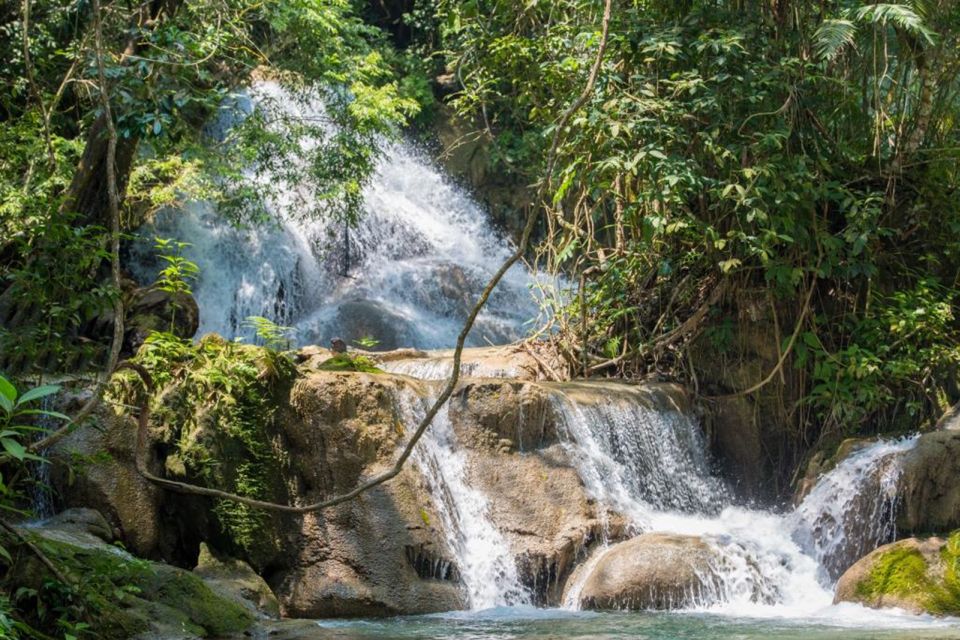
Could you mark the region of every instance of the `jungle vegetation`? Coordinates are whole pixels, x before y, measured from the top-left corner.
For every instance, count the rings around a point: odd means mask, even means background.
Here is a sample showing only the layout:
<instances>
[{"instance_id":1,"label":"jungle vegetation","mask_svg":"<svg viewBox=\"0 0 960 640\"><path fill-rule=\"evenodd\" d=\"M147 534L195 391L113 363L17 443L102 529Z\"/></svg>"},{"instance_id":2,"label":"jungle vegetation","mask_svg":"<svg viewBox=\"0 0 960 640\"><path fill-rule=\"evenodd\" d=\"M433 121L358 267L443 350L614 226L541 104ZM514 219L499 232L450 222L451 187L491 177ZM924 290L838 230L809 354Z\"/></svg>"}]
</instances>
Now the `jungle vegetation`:
<instances>
[{"instance_id":1,"label":"jungle vegetation","mask_svg":"<svg viewBox=\"0 0 960 640\"><path fill-rule=\"evenodd\" d=\"M211 201L238 226L270 225L262 191L243 178L250 167L289 168L283 180L307 185L319 204L302 215L328 217L339 224L363 225L359 200L385 136L428 135L438 118L456 117L488 151L489 170L506 176L530 197L509 231L518 234L526 213L535 216L534 242L525 259L572 284L572 292L545 291L551 321L538 334L564 353L573 376L662 377L683 382L709 396L773 396L781 404L787 443L800 456L824 441L858 434L899 433L934 423L960 396L956 383L960 339L960 4L952 0L910 0L890 4L855 0L368 0L146 0L22 0L0 4L0 368L7 428L0 468L4 479L19 478L31 455L20 410L46 394L42 378L54 373L111 371L121 356L126 280L121 264L130 233L157 211L197 198ZM285 114L267 107L223 133L217 125L243 106L248 88L259 79L281 83L307 100L323 100L332 130L324 122L292 121L282 136L267 124ZM761 316L774 329L776 354L769 368L741 387L709 372L704 360L719 352L732 363L745 358L744 323ZM322 140L306 163L287 162L307 134ZM2 509L21 508L15 487L3 484ZM590 89L577 109L562 118L585 86ZM600 46L605 7L609 7L608 38ZM167 284L184 284L183 262ZM0 601L0 635L8 622Z\"/></svg>"}]
</instances>

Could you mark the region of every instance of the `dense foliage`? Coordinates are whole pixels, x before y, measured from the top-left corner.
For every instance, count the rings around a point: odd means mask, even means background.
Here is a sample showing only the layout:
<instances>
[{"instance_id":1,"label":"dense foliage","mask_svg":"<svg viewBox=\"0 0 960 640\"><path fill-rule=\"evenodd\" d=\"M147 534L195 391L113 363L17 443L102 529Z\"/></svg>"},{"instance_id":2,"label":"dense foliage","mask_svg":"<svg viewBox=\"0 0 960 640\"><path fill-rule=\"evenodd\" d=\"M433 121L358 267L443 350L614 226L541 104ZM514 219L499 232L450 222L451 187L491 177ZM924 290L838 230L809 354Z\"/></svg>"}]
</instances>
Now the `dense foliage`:
<instances>
[{"instance_id":1,"label":"dense foliage","mask_svg":"<svg viewBox=\"0 0 960 640\"><path fill-rule=\"evenodd\" d=\"M956 311L960 217L957 130L960 10L956 3L919 0L905 3L817 2L660 2L613 2L611 37L595 92L562 137L557 168L550 181L541 265L568 275L580 289L571 299L557 299L560 344L581 373L616 372L634 376L660 372L696 380L698 352L719 348L752 306L774 323L792 400L802 409L789 414L819 424L813 435L915 427L958 399L951 382L959 356ZM583 85L599 39L603 1L558 0L535 2L441 2L424 39L442 39L450 66L463 86L452 103L489 135L497 170L518 173L527 183L539 180L556 117ZM759 376L757 392L774 393L785 377ZM727 394L750 390L719 384L708 392Z\"/></svg>"},{"instance_id":2,"label":"dense foliage","mask_svg":"<svg viewBox=\"0 0 960 640\"><path fill-rule=\"evenodd\" d=\"M361 186L370 172L380 138L417 112L424 89L406 76L401 84L396 71L405 65L376 29L361 22L349 1L247 2L243 0L173 1L134 5L104 2L98 22L89 3L27 0L20 8L9 3L0 10L0 53L7 62L0 74L5 91L0 96L0 312L0 352L8 370L81 369L103 353L97 323L110 322L111 301L121 294L104 276L105 240L110 223L104 162L110 140L101 97L106 92L117 139L115 164L123 228L132 229L157 211L194 197L219 202L221 211L239 223L264 221L271 190L287 180L308 186L323 210L305 209L306 213L356 223ZM269 79L297 91L303 101L324 100L329 121L317 122L299 118L296 111L266 95L248 117L244 90L254 78ZM209 126L226 117L243 121L221 136ZM304 159L300 141L307 134L322 141ZM245 171L271 171L271 182L250 183ZM270 127L279 118L289 126Z\"/></svg>"}]
</instances>

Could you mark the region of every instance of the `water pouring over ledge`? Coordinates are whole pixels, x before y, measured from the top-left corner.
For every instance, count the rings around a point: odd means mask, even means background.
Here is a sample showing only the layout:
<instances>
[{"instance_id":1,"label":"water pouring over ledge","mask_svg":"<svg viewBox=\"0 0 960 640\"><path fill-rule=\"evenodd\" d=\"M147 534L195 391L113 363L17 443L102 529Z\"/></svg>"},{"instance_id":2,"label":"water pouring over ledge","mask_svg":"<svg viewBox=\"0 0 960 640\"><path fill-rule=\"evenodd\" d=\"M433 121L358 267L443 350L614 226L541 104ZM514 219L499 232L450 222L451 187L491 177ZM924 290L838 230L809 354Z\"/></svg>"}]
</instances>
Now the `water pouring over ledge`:
<instances>
[{"instance_id":1,"label":"water pouring over ledge","mask_svg":"<svg viewBox=\"0 0 960 640\"><path fill-rule=\"evenodd\" d=\"M200 307L200 335L214 331L228 338L252 338L252 330L243 325L249 316L262 316L295 329L294 341L299 344L327 344L332 337L343 337L348 342L369 336L379 341L379 348L411 347L423 349L451 347L474 300L496 269L513 252L509 242L490 225L482 208L410 142L386 142L374 175L364 190L363 219L357 227L346 230L343 225L301 215L302 193L282 193L267 204L277 223L243 231L224 221L208 202L190 202L181 210L164 210L139 233L145 239L133 248L130 268L141 282L153 282L159 267L151 249L153 236L168 237L192 243L183 253L200 267L200 276L193 288ZM539 311L530 290L535 278L521 266L516 264L505 276L477 320L467 345L502 344L521 338ZM299 102L268 81L254 86L241 110L251 110L264 101L280 106L288 117L318 118L324 109L320 100Z\"/></svg>"},{"instance_id":2,"label":"water pouring over ledge","mask_svg":"<svg viewBox=\"0 0 960 640\"><path fill-rule=\"evenodd\" d=\"M191 203L184 212L163 212L143 236L169 236L194 243L186 254L201 267L201 278L194 288L201 307L201 333L215 330L229 337L245 337L244 318L258 314L295 327L299 343L322 343L337 334L351 340L370 334L385 346L450 347L469 302L510 248L487 223L480 208L407 143L390 144L365 195L366 223L350 234L350 270L342 272L342 230L320 221L306 221L273 202L278 226L244 233L221 222L206 203ZM566 444L575 455L582 480L595 499L630 516L635 532L656 531L699 537L716 550L718 561L710 567L712 590L699 594L691 609L736 617L828 621L851 615L851 607L831 607L830 579L835 548L821 540L827 522L837 525L830 534L864 549L890 535L888 520L863 545L854 519L844 517L845 494L867 495L877 469L892 469L898 452L868 447L850 468L843 463L833 472L836 481L813 493L794 515L750 510L732 504L721 480L711 473L699 427L682 412L629 399L629 390L616 402L584 402L583 396L559 389L553 401L567 428ZM455 439L442 418L416 455L446 522L448 541L475 609L527 603L502 536L487 514L486 502L495 498L469 485ZM470 344L509 341L523 334L523 323L537 313L527 288L534 279L520 267L512 269L471 334ZM438 357L427 363L389 366L396 371L424 378L441 378L449 374L448 358ZM143 281L151 280L156 268L143 253L133 267ZM888 495L863 511L889 517ZM472 374L509 377L512 372L477 368ZM262 84L252 95L270 95L278 89ZM600 561L606 549L602 545L590 560ZM882 614L870 612L870 619L885 624ZM607 389L599 395L621 397ZM866 613L853 607L861 620Z\"/></svg>"}]
</instances>

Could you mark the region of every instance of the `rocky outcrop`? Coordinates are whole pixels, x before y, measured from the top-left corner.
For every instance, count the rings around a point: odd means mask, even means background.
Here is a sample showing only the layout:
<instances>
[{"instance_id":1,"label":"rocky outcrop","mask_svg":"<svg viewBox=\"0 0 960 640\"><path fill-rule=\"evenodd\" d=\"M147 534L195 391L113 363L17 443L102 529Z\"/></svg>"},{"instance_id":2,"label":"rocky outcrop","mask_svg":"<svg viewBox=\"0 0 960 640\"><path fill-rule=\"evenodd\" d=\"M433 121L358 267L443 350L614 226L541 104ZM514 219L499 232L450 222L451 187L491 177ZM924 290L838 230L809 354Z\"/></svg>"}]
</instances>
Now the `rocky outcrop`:
<instances>
[{"instance_id":1,"label":"rocky outcrop","mask_svg":"<svg viewBox=\"0 0 960 640\"><path fill-rule=\"evenodd\" d=\"M467 596L433 488L412 462L394 479L342 504L303 515L259 511L234 502L157 490L138 475L133 465L135 426L125 407L137 403L136 377L120 376L111 397L119 408L98 415L99 429L80 429L58 444L56 483L71 504L100 508L120 538L142 555L192 569L222 593L246 602L251 613L274 615L273 593L283 616L312 618L414 614L463 608ZM326 349L303 349L292 361L265 350L207 337L164 367L151 407L148 463L157 475L286 504L310 504L354 489L358 484L389 469L438 384L391 373L333 372L318 369L331 355ZM557 392L598 403L619 392L666 411L689 411L687 396L671 385L635 394L636 387L465 378L449 403L449 427L465 454L467 483L490 497L487 515L508 543L522 580L538 605L558 605L569 573L598 542L624 538L628 526L622 517L598 506L586 493L570 449L563 441ZM501 348L468 355L473 359L527 356ZM68 464L106 450L110 460L66 469ZM420 354L405 352L401 357L415 362ZM379 366L396 363L387 352Z\"/></svg>"},{"instance_id":2,"label":"rocky outcrop","mask_svg":"<svg viewBox=\"0 0 960 640\"><path fill-rule=\"evenodd\" d=\"M907 534L945 533L960 527L960 446L960 431L949 430L928 433L921 436L915 447L903 456L899 494L898 529Z\"/></svg>"},{"instance_id":3,"label":"rocky outcrop","mask_svg":"<svg viewBox=\"0 0 960 640\"><path fill-rule=\"evenodd\" d=\"M62 577L72 582L71 607L81 607L97 638L121 640L134 637L179 638L186 640L205 637L221 637L242 632L251 627L255 617L230 597L221 596L199 576L179 568L138 559L101 539L105 523L103 517L90 510L72 510L38 525L20 528L22 536L40 548L61 574L55 577L35 553L16 551L22 542L3 538L0 542L11 552L12 562L0 579L0 587L9 593L43 593L47 603L56 602L57 594L49 591L51 585ZM37 608L36 618L28 621L42 629L57 624ZM22 595L21 610L33 617L30 595Z\"/></svg>"},{"instance_id":4,"label":"rocky outcrop","mask_svg":"<svg viewBox=\"0 0 960 640\"><path fill-rule=\"evenodd\" d=\"M395 480L342 505L300 517L259 511L233 503L157 490L138 475L133 464L133 442L136 432L132 419L109 410L98 416L99 429L80 429L57 445L56 484L69 503L101 508L126 543L139 554L190 567L205 559L200 547L203 542L249 564L269 582L285 615L303 617L368 616L458 609L464 605L462 589L429 495L416 471L408 466ZM150 466L160 475L231 491L245 492L279 503L311 503L354 488L361 480L385 471L407 436L403 401L419 401L426 392L416 380L387 374L335 373L308 370L287 372L261 350L204 339L187 373L178 374L155 396L150 437ZM106 449L111 458L77 467L78 457L95 456ZM229 379L229 387L210 387L210 380ZM245 571L246 591L260 591ZM257 599L258 608L269 614L269 603ZM441 574L427 568L442 565L451 569Z\"/></svg>"},{"instance_id":5,"label":"rocky outcrop","mask_svg":"<svg viewBox=\"0 0 960 640\"><path fill-rule=\"evenodd\" d=\"M960 532L956 532L947 539L941 538L918 539L908 538L879 548L858 561L844 573L837 584L835 602L856 602L872 608L897 607L916 613L928 613L938 615L960 615Z\"/></svg>"},{"instance_id":6,"label":"rocky outcrop","mask_svg":"<svg viewBox=\"0 0 960 640\"><path fill-rule=\"evenodd\" d=\"M610 548L599 558L586 578L580 593L579 602L582 608L600 610L634 610L683 608L704 602L717 588L713 567L718 559L717 552L699 537L649 533L620 543Z\"/></svg>"},{"instance_id":7,"label":"rocky outcrop","mask_svg":"<svg viewBox=\"0 0 960 640\"><path fill-rule=\"evenodd\" d=\"M204 580L215 593L228 600L238 602L257 617L275 619L280 617L280 607L279 602L266 582L245 562L231 558L220 556L211 550L206 543L201 543L198 563L193 572Z\"/></svg>"},{"instance_id":8,"label":"rocky outcrop","mask_svg":"<svg viewBox=\"0 0 960 640\"><path fill-rule=\"evenodd\" d=\"M776 502L791 490L791 472L799 465L803 451L795 445L795 413L788 410L801 399L803 388L799 373L789 362L778 371L777 382L746 396L736 394L764 379L779 363L783 337L796 322L787 304L772 305L765 291L738 289L737 294L728 296L715 309L720 315L713 321L717 327L727 326L724 332L704 332L688 350L700 394L706 397L706 425L709 432L713 452L741 499L760 502Z\"/></svg>"},{"instance_id":9,"label":"rocky outcrop","mask_svg":"<svg viewBox=\"0 0 960 640\"><path fill-rule=\"evenodd\" d=\"M471 348L463 350L460 373L464 377L508 379L516 381L566 380L569 376L568 367L558 352L548 343L534 342L529 344ZM405 349L369 355L379 362L384 369L397 373L411 375L421 379L446 379L452 372L453 350L415 351Z\"/></svg>"},{"instance_id":10,"label":"rocky outcrop","mask_svg":"<svg viewBox=\"0 0 960 640\"><path fill-rule=\"evenodd\" d=\"M189 339L195 335L199 327L199 307L194 297L188 293L171 293L155 287L136 288L128 294L130 298L125 302L126 316L124 325L125 335L124 345L126 352L133 353L141 346L149 335L155 331L169 332L180 337Z\"/></svg>"},{"instance_id":11,"label":"rocky outcrop","mask_svg":"<svg viewBox=\"0 0 960 640\"><path fill-rule=\"evenodd\" d=\"M171 513L163 511L163 493L140 476L134 468L134 451L136 435L136 425L133 419L122 415L103 405L94 416L95 429L90 425L79 428L55 445L49 453L51 461L51 481L64 504L86 507L103 514L110 527L132 553L146 557L157 557L161 549L169 550L174 542L164 535L172 532L162 524Z\"/></svg>"}]
</instances>

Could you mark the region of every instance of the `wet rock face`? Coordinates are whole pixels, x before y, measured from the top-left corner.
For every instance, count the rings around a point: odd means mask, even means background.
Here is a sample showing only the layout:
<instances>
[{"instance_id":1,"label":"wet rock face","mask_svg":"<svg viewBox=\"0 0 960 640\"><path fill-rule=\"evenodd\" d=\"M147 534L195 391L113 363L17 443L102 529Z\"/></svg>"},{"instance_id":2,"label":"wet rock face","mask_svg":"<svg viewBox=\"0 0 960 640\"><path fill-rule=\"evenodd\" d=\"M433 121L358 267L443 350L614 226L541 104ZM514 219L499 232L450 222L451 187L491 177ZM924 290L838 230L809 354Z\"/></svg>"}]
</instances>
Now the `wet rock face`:
<instances>
[{"instance_id":1,"label":"wet rock face","mask_svg":"<svg viewBox=\"0 0 960 640\"><path fill-rule=\"evenodd\" d=\"M450 403L450 417L459 439L481 449L485 445L511 450L524 451L535 450L558 441L556 422L549 401L547 391L539 385L526 383L498 381L467 381L458 388Z\"/></svg>"},{"instance_id":2,"label":"wet rock face","mask_svg":"<svg viewBox=\"0 0 960 640\"><path fill-rule=\"evenodd\" d=\"M718 559L717 552L698 537L661 534L645 534L614 546L599 559L586 579L580 594L580 604L584 609L605 610L634 610L683 608L703 601L705 595L715 590L713 565Z\"/></svg>"},{"instance_id":3,"label":"wet rock face","mask_svg":"<svg viewBox=\"0 0 960 640\"><path fill-rule=\"evenodd\" d=\"M923 533L948 532L960 527L960 431L949 430L929 433L920 437L915 447L904 455L902 463L903 467L899 493L900 506L897 524L899 531L906 533Z\"/></svg>"},{"instance_id":4,"label":"wet rock face","mask_svg":"<svg viewBox=\"0 0 960 640\"><path fill-rule=\"evenodd\" d=\"M854 602L873 608L898 607L912 612L955 616L960 614L960 532L956 532L948 539L934 537L926 539L910 538L880 547L861 559L846 571L837 584L835 602Z\"/></svg>"}]
</instances>

